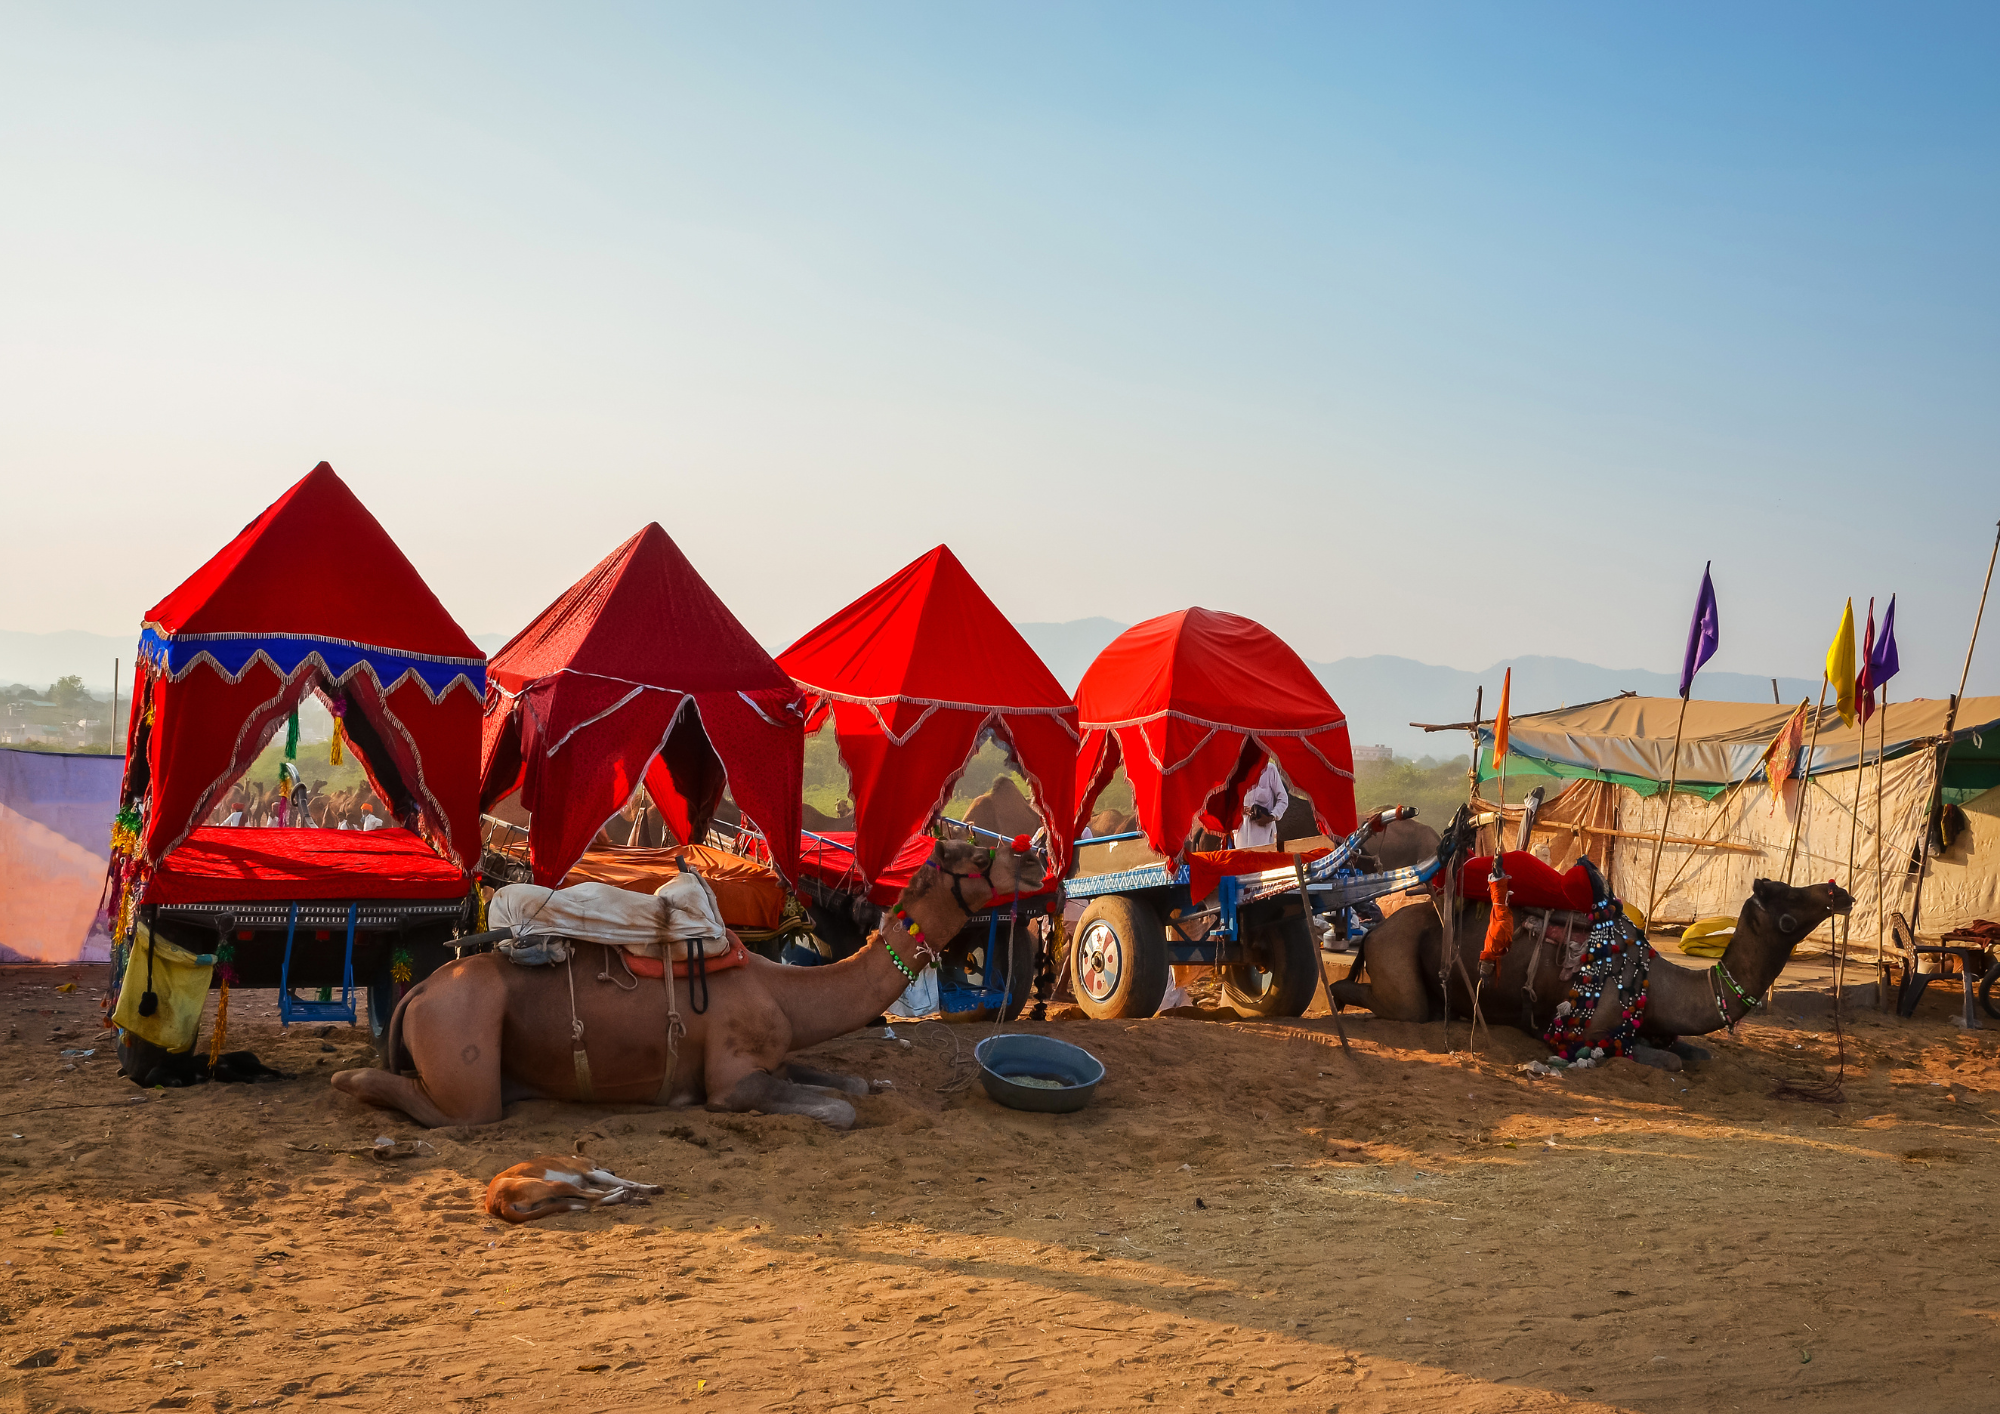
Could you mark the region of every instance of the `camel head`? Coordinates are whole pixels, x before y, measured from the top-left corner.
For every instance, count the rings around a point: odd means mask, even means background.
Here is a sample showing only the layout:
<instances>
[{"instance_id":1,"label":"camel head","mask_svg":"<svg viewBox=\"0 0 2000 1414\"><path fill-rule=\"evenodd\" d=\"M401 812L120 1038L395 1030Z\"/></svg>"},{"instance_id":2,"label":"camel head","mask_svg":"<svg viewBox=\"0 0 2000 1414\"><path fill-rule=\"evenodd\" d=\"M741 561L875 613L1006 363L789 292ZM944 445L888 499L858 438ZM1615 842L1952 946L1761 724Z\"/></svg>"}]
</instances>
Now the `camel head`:
<instances>
[{"instance_id":1,"label":"camel head","mask_svg":"<svg viewBox=\"0 0 2000 1414\"><path fill-rule=\"evenodd\" d=\"M1759 879L1754 882L1752 896L1745 903L1739 915L1738 935L1750 934L1768 941L1787 957L1794 946L1830 916L1849 914L1853 903L1852 896L1831 881L1802 888L1790 886L1774 880Z\"/></svg>"},{"instance_id":2,"label":"camel head","mask_svg":"<svg viewBox=\"0 0 2000 1414\"><path fill-rule=\"evenodd\" d=\"M1045 879L1045 864L1031 848L1016 848L1026 837L1018 837L1014 840L990 844L940 839L917 882L934 887L948 886L959 904L969 915L999 896L1038 893Z\"/></svg>"}]
</instances>

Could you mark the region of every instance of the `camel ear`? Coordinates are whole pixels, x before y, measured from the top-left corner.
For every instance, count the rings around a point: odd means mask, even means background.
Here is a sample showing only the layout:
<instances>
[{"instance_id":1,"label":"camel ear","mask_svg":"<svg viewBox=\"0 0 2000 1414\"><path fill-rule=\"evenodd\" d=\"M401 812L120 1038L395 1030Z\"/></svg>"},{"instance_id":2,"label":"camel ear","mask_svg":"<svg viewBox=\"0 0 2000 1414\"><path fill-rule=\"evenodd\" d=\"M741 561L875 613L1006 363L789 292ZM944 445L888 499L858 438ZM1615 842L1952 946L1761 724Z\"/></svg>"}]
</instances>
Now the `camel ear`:
<instances>
[{"instance_id":1,"label":"camel ear","mask_svg":"<svg viewBox=\"0 0 2000 1414\"><path fill-rule=\"evenodd\" d=\"M1772 906L1777 900L1781 886L1776 881L1760 878L1753 882L1753 897L1758 904L1768 907Z\"/></svg>"}]
</instances>

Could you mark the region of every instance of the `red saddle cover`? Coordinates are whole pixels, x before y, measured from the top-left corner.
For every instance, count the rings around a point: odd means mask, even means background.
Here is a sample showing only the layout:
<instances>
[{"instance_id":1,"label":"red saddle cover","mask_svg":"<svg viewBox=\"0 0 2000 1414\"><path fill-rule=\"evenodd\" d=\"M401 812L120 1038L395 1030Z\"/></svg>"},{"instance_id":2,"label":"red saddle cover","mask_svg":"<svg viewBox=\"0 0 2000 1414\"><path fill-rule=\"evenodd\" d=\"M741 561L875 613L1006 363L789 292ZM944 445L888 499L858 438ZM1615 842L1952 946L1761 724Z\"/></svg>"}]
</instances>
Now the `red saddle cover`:
<instances>
[{"instance_id":1,"label":"red saddle cover","mask_svg":"<svg viewBox=\"0 0 2000 1414\"><path fill-rule=\"evenodd\" d=\"M712 973L745 964L750 954L746 946L732 931L728 936L732 945L727 953L706 959L705 972ZM656 979L664 979L664 964L662 959L627 953L624 960L635 976ZM685 961L674 962L675 977L684 978L689 975L689 964Z\"/></svg>"},{"instance_id":2,"label":"red saddle cover","mask_svg":"<svg viewBox=\"0 0 2000 1414\"><path fill-rule=\"evenodd\" d=\"M1510 880L1510 906L1517 908L1546 908L1587 913L1596 905L1588 875L1580 864L1562 874L1531 853L1511 850L1504 855L1506 872ZM1492 856L1479 856L1468 860L1461 870L1459 890L1462 897L1486 901L1492 868Z\"/></svg>"}]
</instances>

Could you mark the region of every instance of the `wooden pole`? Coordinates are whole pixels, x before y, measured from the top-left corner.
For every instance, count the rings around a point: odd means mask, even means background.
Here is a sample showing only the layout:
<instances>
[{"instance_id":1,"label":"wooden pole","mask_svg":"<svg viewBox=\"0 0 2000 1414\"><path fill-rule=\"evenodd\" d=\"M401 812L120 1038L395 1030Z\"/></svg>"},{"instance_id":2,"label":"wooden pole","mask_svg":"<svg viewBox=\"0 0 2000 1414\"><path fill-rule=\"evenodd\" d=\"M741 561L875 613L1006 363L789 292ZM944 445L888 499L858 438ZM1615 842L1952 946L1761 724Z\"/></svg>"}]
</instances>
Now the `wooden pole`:
<instances>
[{"instance_id":1,"label":"wooden pole","mask_svg":"<svg viewBox=\"0 0 2000 1414\"><path fill-rule=\"evenodd\" d=\"M1650 933L1657 899L1657 883L1661 857L1668 830L1674 792L1677 786L1678 758L1689 700L1684 694L1679 712L1670 768L1670 774L1659 833L1655 846L1649 882L1648 900L1645 912L1646 928Z\"/></svg>"},{"instance_id":2,"label":"wooden pole","mask_svg":"<svg viewBox=\"0 0 2000 1414\"><path fill-rule=\"evenodd\" d=\"M1828 683L1823 673L1819 703L1814 716L1813 729L1800 776L1799 801L1788 848L1785 882L1789 885L1792 879L1794 863L1802 825L1808 805L1808 788Z\"/></svg>"},{"instance_id":3,"label":"wooden pole","mask_svg":"<svg viewBox=\"0 0 2000 1414\"><path fill-rule=\"evenodd\" d=\"M1884 778L1888 713L1889 707L1885 684L1881 689L1882 697L1880 713L1882 722L1878 732L1877 783L1875 818L1874 868L1878 922L1876 959L1877 990L1877 1010L1886 1011L1888 993L1885 960L1886 903L1882 853L1882 841L1884 805Z\"/></svg>"},{"instance_id":4,"label":"wooden pole","mask_svg":"<svg viewBox=\"0 0 2000 1414\"><path fill-rule=\"evenodd\" d=\"M1774 705L1778 705L1782 706L1782 699L1780 698L1777 678L1773 677L1771 680L1774 700Z\"/></svg>"},{"instance_id":5,"label":"wooden pole","mask_svg":"<svg viewBox=\"0 0 2000 1414\"><path fill-rule=\"evenodd\" d=\"M1996 523L1995 547L1989 556L1989 563L1962 671L1959 691L1951 700L1948 710L1942 747L1937 766L1936 800L1941 804L1944 774L1953 744L1956 717L1966 686L1994 570L1995 559L2000 559L2000 523ZM1910 927L1913 938L1919 930L1923 889L1928 863L1932 833L1927 812L1916 890L1911 912Z\"/></svg>"}]
</instances>

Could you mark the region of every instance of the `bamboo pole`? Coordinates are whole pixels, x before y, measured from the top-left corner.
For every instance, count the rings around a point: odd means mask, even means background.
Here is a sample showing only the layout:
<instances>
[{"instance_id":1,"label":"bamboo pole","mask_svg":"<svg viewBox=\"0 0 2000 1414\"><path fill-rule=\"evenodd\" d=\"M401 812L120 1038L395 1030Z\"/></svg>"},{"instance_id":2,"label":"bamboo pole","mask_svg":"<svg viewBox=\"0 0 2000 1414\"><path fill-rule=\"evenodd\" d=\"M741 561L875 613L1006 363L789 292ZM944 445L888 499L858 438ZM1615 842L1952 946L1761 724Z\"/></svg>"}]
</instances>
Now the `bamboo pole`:
<instances>
[{"instance_id":1,"label":"bamboo pole","mask_svg":"<svg viewBox=\"0 0 2000 1414\"><path fill-rule=\"evenodd\" d=\"M2000 523L1996 523L1996 537L1994 549L1989 556L1989 562L1962 670L1959 691L1951 700L1947 714L1942 748L1938 758L1935 800L1942 806L1942 780L1953 744L1956 718L1963 697L1993 575L1995 560L2000 558ZM1910 930L1914 941L1920 926L1922 895L1928 864L1932 833L1927 812L1915 897L1913 901L1910 920Z\"/></svg>"},{"instance_id":2,"label":"bamboo pole","mask_svg":"<svg viewBox=\"0 0 2000 1414\"><path fill-rule=\"evenodd\" d=\"M1808 788L1828 683L1823 673L1819 703L1814 716L1813 729L1800 776L1800 789L1798 805L1788 848L1785 881L1790 886L1803 821L1809 801Z\"/></svg>"},{"instance_id":3,"label":"bamboo pole","mask_svg":"<svg viewBox=\"0 0 2000 1414\"><path fill-rule=\"evenodd\" d=\"M1674 792L1677 786L1678 754L1682 741L1685 718L1689 702L1688 696L1683 694L1681 708L1677 717L1677 725L1670 766L1670 774L1658 837L1655 843L1645 915L1647 931L1650 931L1657 899L1657 883L1661 858L1670 819Z\"/></svg>"},{"instance_id":4,"label":"bamboo pole","mask_svg":"<svg viewBox=\"0 0 2000 1414\"><path fill-rule=\"evenodd\" d=\"M1880 690L1882 694L1880 714L1882 721L1878 735L1877 774L1874 863L1877 921L1877 949L1875 958L1878 990L1877 1009L1887 1011L1887 979L1885 962L1886 904L1882 852L1887 724L1889 707L1885 684Z\"/></svg>"}]
</instances>

